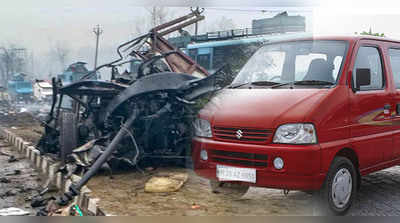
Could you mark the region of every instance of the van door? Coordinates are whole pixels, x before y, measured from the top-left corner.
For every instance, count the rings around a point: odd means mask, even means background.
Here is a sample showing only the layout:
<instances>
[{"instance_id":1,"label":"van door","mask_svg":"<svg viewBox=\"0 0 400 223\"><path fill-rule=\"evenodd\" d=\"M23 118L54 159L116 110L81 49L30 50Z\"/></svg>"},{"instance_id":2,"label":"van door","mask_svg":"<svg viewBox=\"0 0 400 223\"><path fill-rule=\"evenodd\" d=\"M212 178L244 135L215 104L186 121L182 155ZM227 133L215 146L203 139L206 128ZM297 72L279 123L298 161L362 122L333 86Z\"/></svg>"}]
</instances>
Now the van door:
<instances>
[{"instance_id":1,"label":"van door","mask_svg":"<svg viewBox=\"0 0 400 223\"><path fill-rule=\"evenodd\" d=\"M361 41L358 45L358 49L353 63L352 78L352 92L350 92L351 109L350 107L351 129L350 127L352 145L359 156L360 169L366 168L384 161L384 157L387 156L391 149L393 144L391 128L391 113L393 109L392 102L386 76L387 72L384 66L382 50L375 41ZM356 83L357 71L361 74L366 74L359 69L368 69L370 73L370 84L357 87Z\"/></svg>"},{"instance_id":2,"label":"van door","mask_svg":"<svg viewBox=\"0 0 400 223\"><path fill-rule=\"evenodd\" d=\"M395 92L393 98L393 106L395 106L395 111L392 113L393 117L393 135L394 139L393 153L391 158L394 159L399 159L400 157L400 46L395 46L398 48L389 48L388 52L389 62L395 89Z\"/></svg>"}]
</instances>

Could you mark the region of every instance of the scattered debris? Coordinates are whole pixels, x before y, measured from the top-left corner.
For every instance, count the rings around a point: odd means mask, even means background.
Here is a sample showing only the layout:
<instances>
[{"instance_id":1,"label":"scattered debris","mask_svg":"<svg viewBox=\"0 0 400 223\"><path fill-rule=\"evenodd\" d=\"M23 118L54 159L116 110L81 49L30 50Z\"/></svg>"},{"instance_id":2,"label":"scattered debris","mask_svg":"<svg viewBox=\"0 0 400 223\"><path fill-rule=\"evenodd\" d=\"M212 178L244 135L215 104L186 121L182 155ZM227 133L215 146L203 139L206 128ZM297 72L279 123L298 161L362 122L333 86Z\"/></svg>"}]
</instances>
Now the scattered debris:
<instances>
[{"instance_id":1,"label":"scattered debris","mask_svg":"<svg viewBox=\"0 0 400 223\"><path fill-rule=\"evenodd\" d=\"M5 156L11 157L10 156L12 155L2 152L0 152L0 155Z\"/></svg>"},{"instance_id":2,"label":"scattered debris","mask_svg":"<svg viewBox=\"0 0 400 223\"><path fill-rule=\"evenodd\" d=\"M45 197L47 198L40 196L35 196L31 198L31 206L35 208L37 207L41 207L46 206L49 201L51 200L55 200L55 198L53 197Z\"/></svg>"},{"instance_id":3,"label":"scattered debris","mask_svg":"<svg viewBox=\"0 0 400 223\"><path fill-rule=\"evenodd\" d=\"M14 171L10 173L6 173L5 176L21 175L20 174L22 173L21 170L14 170Z\"/></svg>"},{"instance_id":4,"label":"scattered debris","mask_svg":"<svg viewBox=\"0 0 400 223\"><path fill-rule=\"evenodd\" d=\"M40 183L38 173L29 161L29 159L22 159L22 155L17 150L11 146L7 147L2 147L0 151L8 155L0 157L0 209L13 207L22 209L32 214L36 212L35 209L30 206L30 202L33 196L39 193ZM8 213L12 209L6 211L5 215L21 215L17 213ZM6 144L6 138L1 138L0 143L2 145ZM0 121L3 125L3 120L0 116ZM12 161L18 158L18 162ZM30 175L37 175L35 178Z\"/></svg>"},{"instance_id":5,"label":"scattered debris","mask_svg":"<svg viewBox=\"0 0 400 223\"><path fill-rule=\"evenodd\" d=\"M66 207L62 208L61 208L55 212L57 213L52 216L75 216L72 214L76 213L73 211L73 207L75 206L75 203L72 203L72 204Z\"/></svg>"},{"instance_id":6,"label":"scattered debris","mask_svg":"<svg viewBox=\"0 0 400 223\"><path fill-rule=\"evenodd\" d=\"M24 193L34 191L35 189L31 187L20 185L17 186L17 187L19 191L19 193Z\"/></svg>"},{"instance_id":7,"label":"scattered debris","mask_svg":"<svg viewBox=\"0 0 400 223\"><path fill-rule=\"evenodd\" d=\"M40 211L35 215L40 216L62 216L60 215L62 211L59 206L56 201L57 200L50 200L45 208L40 209Z\"/></svg>"},{"instance_id":8,"label":"scattered debris","mask_svg":"<svg viewBox=\"0 0 400 223\"><path fill-rule=\"evenodd\" d=\"M193 203L191 207L191 209L200 209L201 207L201 206L194 203Z\"/></svg>"},{"instance_id":9,"label":"scattered debris","mask_svg":"<svg viewBox=\"0 0 400 223\"><path fill-rule=\"evenodd\" d=\"M0 178L0 183L7 183L5 184L12 182L10 180L4 177Z\"/></svg>"},{"instance_id":10,"label":"scattered debris","mask_svg":"<svg viewBox=\"0 0 400 223\"><path fill-rule=\"evenodd\" d=\"M71 215L76 216L83 216L83 214L81 210L77 204L76 204L72 207L71 212L72 212Z\"/></svg>"},{"instance_id":11,"label":"scattered debris","mask_svg":"<svg viewBox=\"0 0 400 223\"><path fill-rule=\"evenodd\" d=\"M16 159L16 157L12 155L11 155L8 160L9 164L10 163L18 161L18 159Z\"/></svg>"},{"instance_id":12,"label":"scattered debris","mask_svg":"<svg viewBox=\"0 0 400 223\"><path fill-rule=\"evenodd\" d=\"M154 171L156 169L153 167L146 167L145 170L151 172L149 171Z\"/></svg>"},{"instance_id":13,"label":"scattered debris","mask_svg":"<svg viewBox=\"0 0 400 223\"><path fill-rule=\"evenodd\" d=\"M19 192L15 189L10 189L12 190L9 190L0 197L7 197L14 196Z\"/></svg>"},{"instance_id":14,"label":"scattered debris","mask_svg":"<svg viewBox=\"0 0 400 223\"><path fill-rule=\"evenodd\" d=\"M176 173L178 174L173 174L169 176L157 176L150 178L150 179L145 185L145 189L144 187L145 192L156 193L174 192L179 190L187 180L188 178L188 174L184 173Z\"/></svg>"},{"instance_id":15,"label":"scattered debris","mask_svg":"<svg viewBox=\"0 0 400 223\"><path fill-rule=\"evenodd\" d=\"M3 209L0 209L0 216L25 216L30 214L30 213L21 209L13 207L9 208Z\"/></svg>"}]
</instances>

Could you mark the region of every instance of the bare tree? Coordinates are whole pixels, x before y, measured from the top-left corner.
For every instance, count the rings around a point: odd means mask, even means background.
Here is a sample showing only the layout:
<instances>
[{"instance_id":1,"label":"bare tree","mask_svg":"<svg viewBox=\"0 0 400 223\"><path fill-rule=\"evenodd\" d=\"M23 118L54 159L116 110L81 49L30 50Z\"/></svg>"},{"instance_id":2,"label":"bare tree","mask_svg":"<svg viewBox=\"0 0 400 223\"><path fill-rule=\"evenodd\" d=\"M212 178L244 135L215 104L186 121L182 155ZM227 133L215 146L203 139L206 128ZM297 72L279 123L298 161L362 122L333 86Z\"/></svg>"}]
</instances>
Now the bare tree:
<instances>
[{"instance_id":1,"label":"bare tree","mask_svg":"<svg viewBox=\"0 0 400 223\"><path fill-rule=\"evenodd\" d=\"M0 87L4 87L6 86L5 84L6 80L5 79L6 73L5 66L4 68L1 62L0 63L0 84L1 82Z\"/></svg>"},{"instance_id":2,"label":"bare tree","mask_svg":"<svg viewBox=\"0 0 400 223\"><path fill-rule=\"evenodd\" d=\"M135 27L134 25L135 29L136 35L140 35L148 31L149 27L149 26L145 18L141 17L139 18L137 18L135 22L136 22Z\"/></svg>"},{"instance_id":3,"label":"bare tree","mask_svg":"<svg viewBox=\"0 0 400 223\"><path fill-rule=\"evenodd\" d=\"M223 16L218 19L214 21L207 31L211 32L216 31L223 31L228 30L235 29L236 26L233 20L225 17L226 16Z\"/></svg>"},{"instance_id":4,"label":"bare tree","mask_svg":"<svg viewBox=\"0 0 400 223\"><path fill-rule=\"evenodd\" d=\"M156 6L152 7L145 7L145 9L148 13L148 16L144 17L136 18L135 22L134 31L136 35L139 35L147 32L152 28L168 21L169 20L170 10L165 7L161 7Z\"/></svg>"},{"instance_id":5,"label":"bare tree","mask_svg":"<svg viewBox=\"0 0 400 223\"><path fill-rule=\"evenodd\" d=\"M166 7L162 7L154 6L150 8L146 8L150 16L150 24L153 28L154 27L163 23L167 21L168 19L169 11Z\"/></svg>"},{"instance_id":6,"label":"bare tree","mask_svg":"<svg viewBox=\"0 0 400 223\"><path fill-rule=\"evenodd\" d=\"M11 45L8 47L0 47L0 64L1 70L0 68L2 83L3 81L2 85L5 86L13 74L20 72L26 71L26 49L24 48L16 47L15 45Z\"/></svg>"}]
</instances>

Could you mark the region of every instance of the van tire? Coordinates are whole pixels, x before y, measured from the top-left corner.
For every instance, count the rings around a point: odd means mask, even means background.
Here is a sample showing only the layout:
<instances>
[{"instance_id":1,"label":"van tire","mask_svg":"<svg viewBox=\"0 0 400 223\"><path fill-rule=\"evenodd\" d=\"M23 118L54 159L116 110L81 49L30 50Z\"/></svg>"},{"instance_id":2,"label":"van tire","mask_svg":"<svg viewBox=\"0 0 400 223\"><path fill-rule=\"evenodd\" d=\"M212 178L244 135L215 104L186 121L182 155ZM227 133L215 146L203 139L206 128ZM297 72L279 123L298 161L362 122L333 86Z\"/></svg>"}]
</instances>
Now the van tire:
<instances>
[{"instance_id":1,"label":"van tire","mask_svg":"<svg viewBox=\"0 0 400 223\"><path fill-rule=\"evenodd\" d=\"M358 183L357 184L358 178L357 173L352 162L348 158L339 156L334 158L323 185L320 191L314 195L314 205L317 205L316 208L319 213L323 215L345 215L350 208L355 197Z\"/></svg>"},{"instance_id":2,"label":"van tire","mask_svg":"<svg viewBox=\"0 0 400 223\"><path fill-rule=\"evenodd\" d=\"M226 196L228 196L234 198L240 198L244 195L246 194L250 187L251 186L246 185L238 184L240 183L235 183L223 182L215 180L210 180L209 182L211 190L213 193L220 194Z\"/></svg>"}]
</instances>

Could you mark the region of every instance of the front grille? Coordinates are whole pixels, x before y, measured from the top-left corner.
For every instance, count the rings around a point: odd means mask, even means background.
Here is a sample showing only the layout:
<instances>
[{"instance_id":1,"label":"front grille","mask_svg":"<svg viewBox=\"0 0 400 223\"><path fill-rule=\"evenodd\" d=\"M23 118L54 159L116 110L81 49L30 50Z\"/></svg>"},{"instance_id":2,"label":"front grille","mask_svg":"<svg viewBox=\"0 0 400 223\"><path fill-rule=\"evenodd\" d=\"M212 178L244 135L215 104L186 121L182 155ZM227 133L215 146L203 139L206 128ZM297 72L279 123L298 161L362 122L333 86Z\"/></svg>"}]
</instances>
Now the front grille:
<instances>
[{"instance_id":1,"label":"front grille","mask_svg":"<svg viewBox=\"0 0 400 223\"><path fill-rule=\"evenodd\" d=\"M212 150L212 154L218 156L224 156L234 158L241 158L248 159L261 160L265 161L268 159L268 155L262 154L247 153L237 152L228 151L216 150Z\"/></svg>"},{"instance_id":2,"label":"front grille","mask_svg":"<svg viewBox=\"0 0 400 223\"><path fill-rule=\"evenodd\" d=\"M264 154L249 153L239 152L228 151L218 150L210 150L211 154L211 160L223 164L230 164L243 166L250 167L267 167L267 165L268 155Z\"/></svg>"},{"instance_id":3,"label":"front grille","mask_svg":"<svg viewBox=\"0 0 400 223\"><path fill-rule=\"evenodd\" d=\"M215 126L213 129L214 136L218 139L222 140L231 141L245 142L256 143L260 143L267 142L272 134L272 131L268 129L258 129L250 128L242 127L244 128L238 127L225 127Z\"/></svg>"}]
</instances>

